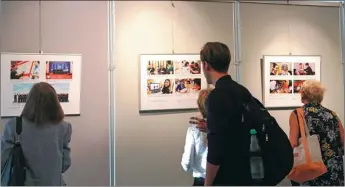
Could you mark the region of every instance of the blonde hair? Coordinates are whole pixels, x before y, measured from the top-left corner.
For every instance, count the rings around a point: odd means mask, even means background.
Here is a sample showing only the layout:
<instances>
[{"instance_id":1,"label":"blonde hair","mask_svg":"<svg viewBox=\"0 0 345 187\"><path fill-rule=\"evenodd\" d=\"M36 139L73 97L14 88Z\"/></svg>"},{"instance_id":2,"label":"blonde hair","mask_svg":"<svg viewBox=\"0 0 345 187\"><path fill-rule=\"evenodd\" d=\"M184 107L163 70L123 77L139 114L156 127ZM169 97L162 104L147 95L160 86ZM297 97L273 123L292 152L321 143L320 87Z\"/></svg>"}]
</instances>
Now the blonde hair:
<instances>
[{"instance_id":1,"label":"blonde hair","mask_svg":"<svg viewBox=\"0 0 345 187\"><path fill-rule=\"evenodd\" d=\"M323 101L323 100L325 89L322 85L320 81L314 80L307 80L302 84L301 91L301 96L302 100L305 100L312 103L319 104Z\"/></svg>"},{"instance_id":2,"label":"blonde hair","mask_svg":"<svg viewBox=\"0 0 345 187\"><path fill-rule=\"evenodd\" d=\"M204 89L200 91L198 97L197 102L198 108L203 118L207 118L206 99L207 101L208 94L210 93L212 89L210 88L206 89Z\"/></svg>"},{"instance_id":3,"label":"blonde hair","mask_svg":"<svg viewBox=\"0 0 345 187\"><path fill-rule=\"evenodd\" d=\"M207 98L209 94L212 90L211 88L207 88L209 89L204 89L200 91L198 97L197 102L198 108L201 114L204 119L207 118L207 113L206 104ZM204 145L208 144L207 143L207 134L203 132L202 131L202 136Z\"/></svg>"}]
</instances>

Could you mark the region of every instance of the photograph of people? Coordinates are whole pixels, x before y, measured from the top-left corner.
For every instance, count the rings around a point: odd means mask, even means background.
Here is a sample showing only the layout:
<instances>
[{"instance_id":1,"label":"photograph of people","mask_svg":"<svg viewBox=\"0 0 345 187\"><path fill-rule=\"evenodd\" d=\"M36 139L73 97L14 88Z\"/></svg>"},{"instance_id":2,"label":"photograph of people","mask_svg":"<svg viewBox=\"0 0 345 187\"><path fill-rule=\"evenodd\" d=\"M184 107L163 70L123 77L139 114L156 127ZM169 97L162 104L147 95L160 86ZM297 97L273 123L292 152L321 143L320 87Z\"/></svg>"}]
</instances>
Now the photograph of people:
<instances>
[{"instance_id":1,"label":"photograph of people","mask_svg":"<svg viewBox=\"0 0 345 187\"><path fill-rule=\"evenodd\" d=\"M313 63L294 63L294 75L315 75L315 64Z\"/></svg>"},{"instance_id":2,"label":"photograph of people","mask_svg":"<svg viewBox=\"0 0 345 187\"><path fill-rule=\"evenodd\" d=\"M181 74L185 75L192 74L200 74L201 72L201 62L199 61L191 61L183 60L179 62L175 62L175 74Z\"/></svg>"},{"instance_id":3,"label":"photograph of people","mask_svg":"<svg viewBox=\"0 0 345 187\"><path fill-rule=\"evenodd\" d=\"M174 74L174 70L173 61L171 60L151 60L153 61L148 61L147 67L147 71L148 75L161 75Z\"/></svg>"},{"instance_id":4,"label":"photograph of people","mask_svg":"<svg viewBox=\"0 0 345 187\"><path fill-rule=\"evenodd\" d=\"M300 93L302 86L305 81L306 80L294 80L293 85L294 89L294 93Z\"/></svg>"},{"instance_id":5,"label":"photograph of people","mask_svg":"<svg viewBox=\"0 0 345 187\"><path fill-rule=\"evenodd\" d=\"M342 123L336 113L330 109L327 108L322 105L325 90L320 81L314 80L306 80L302 85L300 93L301 93L301 101L303 105L301 108L304 115L304 120L305 124L308 128L309 133L311 136L316 134L318 137L323 162L327 168L327 172L319 177L309 181L304 182L299 186L344 186L344 128ZM291 112L289 119L289 137L291 145L294 148L299 146L300 131L299 127L298 116L297 118L298 111L295 110Z\"/></svg>"},{"instance_id":6,"label":"photograph of people","mask_svg":"<svg viewBox=\"0 0 345 187\"><path fill-rule=\"evenodd\" d=\"M274 62L270 63L270 75L283 75L281 76L288 75L292 75L291 67L289 66L292 66L288 63Z\"/></svg>"},{"instance_id":7,"label":"photograph of people","mask_svg":"<svg viewBox=\"0 0 345 187\"><path fill-rule=\"evenodd\" d=\"M200 78L197 78L193 79L176 79L175 82L175 92L178 93L187 93L198 92L201 88L201 80Z\"/></svg>"},{"instance_id":8,"label":"photograph of people","mask_svg":"<svg viewBox=\"0 0 345 187\"><path fill-rule=\"evenodd\" d=\"M270 92L271 94L284 93L292 93L292 81L290 80L271 80L270 83Z\"/></svg>"},{"instance_id":9,"label":"photograph of people","mask_svg":"<svg viewBox=\"0 0 345 187\"><path fill-rule=\"evenodd\" d=\"M193 178L194 176L194 181L193 186L204 186L204 183L206 171L207 145L207 133L200 131L196 125L191 124L187 131L185 142L184 149L181 162L182 168L187 172L192 172ZM201 115L202 120L207 118L206 103L207 97L211 90L212 89L205 89L200 91L197 101L198 109Z\"/></svg>"},{"instance_id":10,"label":"photograph of people","mask_svg":"<svg viewBox=\"0 0 345 187\"><path fill-rule=\"evenodd\" d=\"M15 136L16 132L16 124L17 120L21 120L22 133L20 136L20 141L24 157L26 170L25 177L22 186L66 186L63 175L71 166L71 160L70 153L71 151L70 144L72 132L72 125L64 120L64 112L58 100L55 89L49 84L45 82L41 82L34 85L29 92L27 100L19 118L12 118L6 122L1 139L1 160L2 176L11 176L11 169L7 169L6 164L12 157L13 146L16 144L16 140Z\"/></svg>"},{"instance_id":11,"label":"photograph of people","mask_svg":"<svg viewBox=\"0 0 345 187\"><path fill-rule=\"evenodd\" d=\"M171 94L172 92L171 88L172 84L171 86L171 81L168 79L167 78L164 82L164 84L162 90L161 90L163 94Z\"/></svg>"},{"instance_id":12,"label":"photograph of people","mask_svg":"<svg viewBox=\"0 0 345 187\"><path fill-rule=\"evenodd\" d=\"M291 71L289 71L288 64L282 64L281 67L281 72L280 70L279 75L291 75Z\"/></svg>"},{"instance_id":13,"label":"photograph of people","mask_svg":"<svg viewBox=\"0 0 345 187\"><path fill-rule=\"evenodd\" d=\"M10 79L39 79L39 61L11 61L10 74Z\"/></svg>"},{"instance_id":14,"label":"photograph of people","mask_svg":"<svg viewBox=\"0 0 345 187\"><path fill-rule=\"evenodd\" d=\"M278 75L278 72L279 68L278 64L273 62L272 64L271 62L271 68L270 75Z\"/></svg>"},{"instance_id":15,"label":"photograph of people","mask_svg":"<svg viewBox=\"0 0 345 187\"><path fill-rule=\"evenodd\" d=\"M150 96L155 95L155 96L160 95L164 95L173 94L174 84L173 80L167 79L148 79L147 82L147 95Z\"/></svg>"}]
</instances>

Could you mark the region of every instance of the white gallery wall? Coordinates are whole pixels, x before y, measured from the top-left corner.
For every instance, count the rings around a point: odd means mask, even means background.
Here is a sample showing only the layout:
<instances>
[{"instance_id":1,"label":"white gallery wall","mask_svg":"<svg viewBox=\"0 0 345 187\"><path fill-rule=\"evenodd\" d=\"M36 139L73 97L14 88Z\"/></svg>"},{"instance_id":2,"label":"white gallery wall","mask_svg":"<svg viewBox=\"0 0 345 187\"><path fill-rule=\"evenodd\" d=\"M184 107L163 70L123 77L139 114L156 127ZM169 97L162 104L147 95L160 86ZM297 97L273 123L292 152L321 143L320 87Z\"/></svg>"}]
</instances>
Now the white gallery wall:
<instances>
[{"instance_id":1,"label":"white gallery wall","mask_svg":"<svg viewBox=\"0 0 345 187\"><path fill-rule=\"evenodd\" d=\"M184 186L193 184L191 174L182 171L180 163L189 117L197 111L179 112L169 112L149 114L139 114L139 54L170 54L174 48L175 53L193 53L198 54L203 44L209 41L220 41L226 43L233 53L233 5L229 3L175 2L175 8L171 7L171 1L116 1L116 68L115 72L116 96L116 186L144 186L169 185ZM45 53L79 53L83 55L81 95L81 116L65 118L73 124L72 151L72 167L66 174L67 185L76 186L82 185L105 186L109 185L108 113L107 20L107 2L67 1L42 1L42 46ZM264 55L285 55L291 53L295 55L321 55L321 79L327 89L324 105L336 111L344 121L343 85L340 58L339 17L337 8L327 7L304 7L276 5L240 4L242 35L242 83L249 88L256 97L262 99L260 59ZM39 50L38 1L4 1L1 8L1 52L11 52L35 53ZM277 119L284 129L288 133L288 116L291 110L270 111ZM0 120L1 134L6 120ZM230 72L234 76L233 63Z\"/></svg>"},{"instance_id":2,"label":"white gallery wall","mask_svg":"<svg viewBox=\"0 0 345 187\"><path fill-rule=\"evenodd\" d=\"M65 175L66 183L70 186L109 186L109 178L108 119L109 119L108 106L107 44L107 1L42 1L41 11L42 41L42 48L45 53L82 54L81 100L81 116L75 117L65 117L72 125L73 130L71 144L72 154L72 165ZM2 1L0 18L1 20L1 52L36 53L39 51L39 1ZM4 126L7 120L3 118L0 122L0 129L1 135Z\"/></svg>"},{"instance_id":3,"label":"white gallery wall","mask_svg":"<svg viewBox=\"0 0 345 187\"><path fill-rule=\"evenodd\" d=\"M139 114L139 54L170 54L175 43L175 53L198 53L204 43L210 41L220 41L225 43L233 50L232 22L232 4L223 3L189 2L175 2L175 9L172 8L170 2L155 2L116 2L116 136L116 185L188 185L193 184L191 174L182 172L180 164L186 130L188 126L188 118L195 112L177 113ZM242 76L243 84L249 88L255 96L262 100L260 59L265 55L285 55L291 53L295 55L322 55L321 70L322 81L328 90L326 94L324 104L338 113L342 120L344 119L343 90L340 56L339 19L338 9L330 7L290 6L279 5L241 4L240 8L242 33ZM288 133L288 118L291 110L270 111L277 119L284 130ZM175 17L175 34L172 33L172 21ZM285 181L280 185L289 185L289 181ZM234 77L233 64L231 73ZM175 41L171 40L174 35Z\"/></svg>"},{"instance_id":4,"label":"white gallery wall","mask_svg":"<svg viewBox=\"0 0 345 187\"><path fill-rule=\"evenodd\" d=\"M321 81L327 90L325 94L323 105L335 111L339 116L342 121L344 121L344 94L343 77L341 59L341 48L339 18L339 7L294 6L280 5L256 4L248 4L244 3L240 5L242 33L242 76L243 84L258 98L262 101L262 90L260 60L264 55L289 55L290 52L293 55L321 55ZM291 110L271 110L270 112L274 115L287 134L289 131L289 126L288 121Z\"/></svg>"},{"instance_id":5,"label":"white gallery wall","mask_svg":"<svg viewBox=\"0 0 345 187\"><path fill-rule=\"evenodd\" d=\"M191 174L183 172L180 163L185 139L186 131L189 126L189 117L193 115L196 111L181 113L182 112L147 114L139 114L139 54L171 54L173 46L173 34L175 39L175 53L190 53L199 54L201 48L204 43L210 41L222 41L232 48L233 43L232 36L232 4L184 2L175 2L175 11L170 1L146 1L142 2L136 1L130 2L116 1L116 68L115 72L116 86L116 185L141 186L161 185L184 186L192 184ZM175 20L175 29L174 35L172 27L173 20Z\"/></svg>"}]
</instances>

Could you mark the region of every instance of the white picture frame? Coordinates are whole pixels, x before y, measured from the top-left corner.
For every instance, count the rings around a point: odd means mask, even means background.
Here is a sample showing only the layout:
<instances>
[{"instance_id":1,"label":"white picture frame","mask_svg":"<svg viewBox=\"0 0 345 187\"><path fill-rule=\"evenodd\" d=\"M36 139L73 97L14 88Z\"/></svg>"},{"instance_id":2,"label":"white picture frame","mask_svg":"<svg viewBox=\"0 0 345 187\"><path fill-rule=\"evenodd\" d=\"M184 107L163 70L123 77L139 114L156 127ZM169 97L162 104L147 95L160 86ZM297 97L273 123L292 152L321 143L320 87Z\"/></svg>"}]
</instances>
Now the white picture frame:
<instances>
[{"instance_id":1,"label":"white picture frame","mask_svg":"<svg viewBox=\"0 0 345 187\"><path fill-rule=\"evenodd\" d=\"M65 115L80 115L80 101L81 79L81 66L82 56L78 54L33 54L11 53L1 53L1 117L12 117L20 115L24 107L29 91L34 84L40 82L48 82L54 87L58 95L60 103L64 111Z\"/></svg>"},{"instance_id":2,"label":"white picture frame","mask_svg":"<svg viewBox=\"0 0 345 187\"><path fill-rule=\"evenodd\" d=\"M197 109L197 100L199 91L208 87L206 80L202 71L202 64L200 60L200 56L195 54L170 54L166 55L140 55L140 111L174 110L185 109ZM165 81L167 87L164 89Z\"/></svg>"},{"instance_id":3,"label":"white picture frame","mask_svg":"<svg viewBox=\"0 0 345 187\"><path fill-rule=\"evenodd\" d=\"M299 91L304 81L310 79L321 80L321 56L269 56L265 55L263 59L262 70L263 76L263 104L268 108L282 108L299 107L303 105L301 102L301 97Z\"/></svg>"}]
</instances>

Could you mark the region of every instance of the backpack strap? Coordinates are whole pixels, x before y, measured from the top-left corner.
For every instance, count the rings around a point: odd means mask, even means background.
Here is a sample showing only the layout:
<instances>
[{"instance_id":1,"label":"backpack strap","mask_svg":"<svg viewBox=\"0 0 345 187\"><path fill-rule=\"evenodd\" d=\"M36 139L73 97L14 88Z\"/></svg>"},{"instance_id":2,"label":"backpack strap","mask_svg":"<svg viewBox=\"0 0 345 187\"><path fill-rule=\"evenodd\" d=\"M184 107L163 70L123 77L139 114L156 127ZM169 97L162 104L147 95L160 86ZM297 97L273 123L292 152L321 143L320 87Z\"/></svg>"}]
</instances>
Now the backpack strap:
<instances>
[{"instance_id":1,"label":"backpack strap","mask_svg":"<svg viewBox=\"0 0 345 187\"><path fill-rule=\"evenodd\" d=\"M18 143L20 142L19 139L20 134L21 136L22 130L22 118L20 117L16 117L16 134L15 138L16 136L16 141L14 142Z\"/></svg>"}]
</instances>

